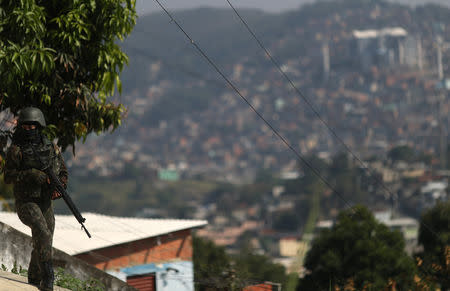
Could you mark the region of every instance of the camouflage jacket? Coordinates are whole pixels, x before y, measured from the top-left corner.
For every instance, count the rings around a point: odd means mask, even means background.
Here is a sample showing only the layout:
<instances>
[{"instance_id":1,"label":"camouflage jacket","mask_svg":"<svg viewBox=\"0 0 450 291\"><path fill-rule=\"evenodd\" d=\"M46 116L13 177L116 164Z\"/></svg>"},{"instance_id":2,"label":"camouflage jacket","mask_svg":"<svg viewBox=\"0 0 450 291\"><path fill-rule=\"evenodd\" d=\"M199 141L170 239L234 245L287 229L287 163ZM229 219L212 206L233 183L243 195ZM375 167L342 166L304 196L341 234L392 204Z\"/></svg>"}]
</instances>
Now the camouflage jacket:
<instances>
[{"instance_id":1,"label":"camouflage jacket","mask_svg":"<svg viewBox=\"0 0 450 291\"><path fill-rule=\"evenodd\" d=\"M46 182L42 185L36 184L30 177L30 169L36 169L41 170L43 165L50 166L63 184L65 186L67 185L68 173L60 149L46 138L43 138L42 144L33 149L30 145L22 145L12 144L7 151L4 172L5 182L14 186L14 194L17 202L38 201L51 199L52 191L51 187Z\"/></svg>"}]
</instances>

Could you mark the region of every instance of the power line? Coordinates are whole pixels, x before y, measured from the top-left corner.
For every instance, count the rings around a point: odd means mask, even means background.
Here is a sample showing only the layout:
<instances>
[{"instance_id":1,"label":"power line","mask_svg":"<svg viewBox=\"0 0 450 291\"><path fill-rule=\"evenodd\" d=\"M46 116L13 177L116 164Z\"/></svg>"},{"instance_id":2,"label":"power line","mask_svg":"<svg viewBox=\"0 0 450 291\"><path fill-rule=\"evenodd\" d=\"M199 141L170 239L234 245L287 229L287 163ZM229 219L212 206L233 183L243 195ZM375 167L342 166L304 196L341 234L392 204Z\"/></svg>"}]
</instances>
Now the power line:
<instances>
[{"instance_id":1,"label":"power line","mask_svg":"<svg viewBox=\"0 0 450 291\"><path fill-rule=\"evenodd\" d=\"M229 5L244 25L248 31L257 42L264 51L274 65L282 75L286 79L296 92L304 101L311 109L316 116L325 126L328 130L334 137L345 149L354 159L358 161L364 170L368 172L371 178L379 185L393 198L394 194L390 190L383 182L383 181L377 178L375 174L350 148L337 134L335 130L324 120L318 111L310 101L298 88L289 77L281 68L279 64L273 57L264 45L256 35L234 6L232 4L229 0L225 0ZM421 222L428 230L438 237L438 234L427 225L425 223Z\"/></svg>"},{"instance_id":2,"label":"power line","mask_svg":"<svg viewBox=\"0 0 450 291\"><path fill-rule=\"evenodd\" d=\"M330 132L344 147L347 152L351 154L353 158L357 160L365 170L369 172L370 176L378 183L393 197L393 194L385 185L383 182L376 178L375 173L372 172L366 165L350 148L337 134L335 130L326 122L312 103L298 88L286 73L282 70L280 65L273 57L268 50L256 35L236 9L229 0L225 0L230 6L241 21L249 32L257 42L264 51L274 65L282 75L286 79L296 92L304 101L311 109L316 116L326 127Z\"/></svg>"},{"instance_id":3,"label":"power line","mask_svg":"<svg viewBox=\"0 0 450 291\"><path fill-rule=\"evenodd\" d=\"M302 157L298 151L294 149L288 141L276 130L248 100L239 90L224 74L208 55L202 50L190 36L182 27L165 7L161 4L159 0L154 0L164 11L169 17L174 24L179 28L197 50L227 83L256 114L272 131L297 157L301 161L324 183L335 193L339 196L349 208L353 210L352 206L348 203L346 199L323 177L318 170L315 169L307 160Z\"/></svg>"}]
</instances>

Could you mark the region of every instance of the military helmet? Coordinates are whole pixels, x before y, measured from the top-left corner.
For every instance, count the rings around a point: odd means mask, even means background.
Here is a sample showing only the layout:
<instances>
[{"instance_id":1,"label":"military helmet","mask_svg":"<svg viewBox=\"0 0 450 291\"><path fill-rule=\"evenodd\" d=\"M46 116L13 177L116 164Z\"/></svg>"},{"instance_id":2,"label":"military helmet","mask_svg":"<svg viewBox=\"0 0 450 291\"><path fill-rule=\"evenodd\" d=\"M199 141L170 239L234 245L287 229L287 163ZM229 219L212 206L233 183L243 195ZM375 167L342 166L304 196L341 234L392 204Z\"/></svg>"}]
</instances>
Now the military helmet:
<instances>
[{"instance_id":1,"label":"military helmet","mask_svg":"<svg viewBox=\"0 0 450 291\"><path fill-rule=\"evenodd\" d=\"M19 125L26 123L36 123L40 125L41 127L45 127L46 125L45 119L43 114L41 110L35 107L27 107L25 108L24 108L20 111L18 121Z\"/></svg>"}]
</instances>

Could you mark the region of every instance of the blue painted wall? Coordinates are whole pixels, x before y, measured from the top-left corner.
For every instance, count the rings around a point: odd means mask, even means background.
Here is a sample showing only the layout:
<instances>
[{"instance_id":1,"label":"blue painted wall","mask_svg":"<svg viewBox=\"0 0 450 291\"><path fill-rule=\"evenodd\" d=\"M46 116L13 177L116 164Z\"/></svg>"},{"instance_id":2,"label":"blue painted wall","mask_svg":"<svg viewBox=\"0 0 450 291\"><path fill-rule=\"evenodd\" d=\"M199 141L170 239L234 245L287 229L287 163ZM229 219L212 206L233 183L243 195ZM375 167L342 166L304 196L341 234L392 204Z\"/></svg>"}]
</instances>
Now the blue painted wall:
<instances>
[{"instance_id":1,"label":"blue painted wall","mask_svg":"<svg viewBox=\"0 0 450 291\"><path fill-rule=\"evenodd\" d=\"M194 282L193 263L190 261L178 261L176 262L169 262L161 264L149 264L130 267L121 269L121 272L126 274L126 276L132 276L152 273L156 273L156 291L194 291Z\"/></svg>"}]
</instances>

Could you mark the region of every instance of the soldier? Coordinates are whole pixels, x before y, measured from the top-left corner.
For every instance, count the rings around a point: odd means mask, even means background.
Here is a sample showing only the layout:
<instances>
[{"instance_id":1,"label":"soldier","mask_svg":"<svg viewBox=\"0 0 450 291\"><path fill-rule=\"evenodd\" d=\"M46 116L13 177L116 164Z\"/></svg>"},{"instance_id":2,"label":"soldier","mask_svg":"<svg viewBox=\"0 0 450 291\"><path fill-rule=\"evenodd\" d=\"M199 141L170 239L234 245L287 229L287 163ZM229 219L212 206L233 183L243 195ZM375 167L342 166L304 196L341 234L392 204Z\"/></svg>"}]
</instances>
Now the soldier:
<instances>
[{"instance_id":1,"label":"soldier","mask_svg":"<svg viewBox=\"0 0 450 291\"><path fill-rule=\"evenodd\" d=\"M43 113L36 107L26 107L20 111L17 126L12 139L12 143L7 152L4 174L5 183L13 183L16 208L19 219L32 230L33 249L28 270L28 283L38 286L42 290L53 290L54 273L52 259L52 245L55 222L52 200L62 197L59 193L53 190L47 175L43 170L50 166L66 188L68 173L60 151L41 131L46 125Z\"/></svg>"}]
</instances>

